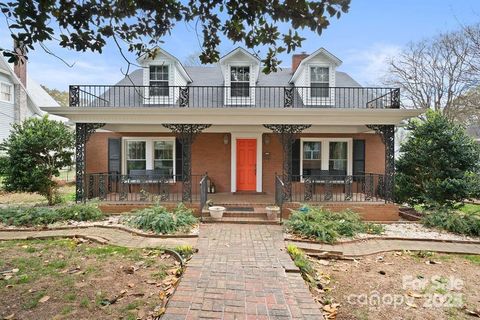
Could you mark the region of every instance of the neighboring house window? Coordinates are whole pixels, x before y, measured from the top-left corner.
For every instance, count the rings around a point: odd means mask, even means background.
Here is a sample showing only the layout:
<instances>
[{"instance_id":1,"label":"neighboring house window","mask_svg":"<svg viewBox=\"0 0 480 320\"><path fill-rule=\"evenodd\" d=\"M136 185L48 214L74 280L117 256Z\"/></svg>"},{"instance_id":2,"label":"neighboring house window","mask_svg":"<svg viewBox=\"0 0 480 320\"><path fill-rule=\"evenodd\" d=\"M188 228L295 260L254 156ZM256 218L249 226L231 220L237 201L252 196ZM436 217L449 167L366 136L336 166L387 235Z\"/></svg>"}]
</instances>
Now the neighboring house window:
<instances>
[{"instance_id":1,"label":"neighboring house window","mask_svg":"<svg viewBox=\"0 0 480 320\"><path fill-rule=\"evenodd\" d=\"M310 75L311 97L314 98L324 98L329 97L329 67L322 67L314 66L310 68Z\"/></svg>"},{"instance_id":2,"label":"neighboring house window","mask_svg":"<svg viewBox=\"0 0 480 320\"><path fill-rule=\"evenodd\" d=\"M329 172L331 173L345 175L347 174L348 154L348 146L347 142L341 142L335 141L337 142L329 142Z\"/></svg>"},{"instance_id":3,"label":"neighboring house window","mask_svg":"<svg viewBox=\"0 0 480 320\"><path fill-rule=\"evenodd\" d=\"M303 175L315 175L319 173L322 169L321 153L321 142L305 141L303 143Z\"/></svg>"},{"instance_id":4,"label":"neighboring house window","mask_svg":"<svg viewBox=\"0 0 480 320\"><path fill-rule=\"evenodd\" d=\"M164 176L173 176L174 172L174 141L154 141L154 163L153 168L155 172Z\"/></svg>"},{"instance_id":5,"label":"neighboring house window","mask_svg":"<svg viewBox=\"0 0 480 320\"><path fill-rule=\"evenodd\" d=\"M13 99L12 85L5 83L0 83L0 100L8 102L12 102L13 101L12 97Z\"/></svg>"},{"instance_id":6,"label":"neighboring house window","mask_svg":"<svg viewBox=\"0 0 480 320\"><path fill-rule=\"evenodd\" d=\"M169 96L169 67L166 65L154 65L150 67L150 96Z\"/></svg>"},{"instance_id":7,"label":"neighboring house window","mask_svg":"<svg viewBox=\"0 0 480 320\"><path fill-rule=\"evenodd\" d=\"M318 176L327 171L329 175L336 176L343 176L351 173L352 167L352 156L353 141L349 138L302 138L301 149L302 160L301 163L301 173L306 176L309 175Z\"/></svg>"},{"instance_id":8,"label":"neighboring house window","mask_svg":"<svg viewBox=\"0 0 480 320\"><path fill-rule=\"evenodd\" d=\"M127 157L126 160L126 164L127 174L130 174L130 170L146 170L146 141L126 141L126 153Z\"/></svg>"},{"instance_id":9,"label":"neighboring house window","mask_svg":"<svg viewBox=\"0 0 480 320\"><path fill-rule=\"evenodd\" d=\"M250 86L250 67L246 66L231 66L231 76L230 80L231 86L231 97L250 97L250 92L249 88Z\"/></svg>"}]
</instances>

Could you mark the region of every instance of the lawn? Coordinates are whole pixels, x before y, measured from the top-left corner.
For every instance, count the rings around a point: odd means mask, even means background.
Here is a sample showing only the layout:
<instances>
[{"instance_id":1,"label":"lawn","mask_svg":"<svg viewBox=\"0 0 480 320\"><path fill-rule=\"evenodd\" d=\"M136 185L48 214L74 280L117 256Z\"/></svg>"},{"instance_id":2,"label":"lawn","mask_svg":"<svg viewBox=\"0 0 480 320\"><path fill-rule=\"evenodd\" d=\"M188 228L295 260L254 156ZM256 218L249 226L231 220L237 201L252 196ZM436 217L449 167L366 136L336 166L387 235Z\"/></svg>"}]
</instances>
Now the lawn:
<instances>
[{"instance_id":1,"label":"lawn","mask_svg":"<svg viewBox=\"0 0 480 320\"><path fill-rule=\"evenodd\" d=\"M47 205L47 201L45 197L42 196L37 193L15 192L6 192L0 190L0 205L4 204L15 205ZM73 201L75 198L75 184L67 184L59 187L59 193L62 198L64 202Z\"/></svg>"},{"instance_id":2,"label":"lawn","mask_svg":"<svg viewBox=\"0 0 480 320\"><path fill-rule=\"evenodd\" d=\"M317 290L317 297L326 304L333 305L338 319L373 319L471 319L478 311L480 317L479 303L480 299L480 278L478 277L480 268L480 256L470 256L439 254L427 252L412 253L408 252L396 252L366 257L356 261L311 260L317 272L320 276L323 290Z\"/></svg>"},{"instance_id":3,"label":"lawn","mask_svg":"<svg viewBox=\"0 0 480 320\"><path fill-rule=\"evenodd\" d=\"M0 242L0 294L2 302L0 306L0 319L88 319L148 319L162 312L165 296L171 293L181 271L176 261L159 249L131 249L113 246L99 245L87 241L71 240L34 240L30 241L12 241Z\"/></svg>"}]
</instances>

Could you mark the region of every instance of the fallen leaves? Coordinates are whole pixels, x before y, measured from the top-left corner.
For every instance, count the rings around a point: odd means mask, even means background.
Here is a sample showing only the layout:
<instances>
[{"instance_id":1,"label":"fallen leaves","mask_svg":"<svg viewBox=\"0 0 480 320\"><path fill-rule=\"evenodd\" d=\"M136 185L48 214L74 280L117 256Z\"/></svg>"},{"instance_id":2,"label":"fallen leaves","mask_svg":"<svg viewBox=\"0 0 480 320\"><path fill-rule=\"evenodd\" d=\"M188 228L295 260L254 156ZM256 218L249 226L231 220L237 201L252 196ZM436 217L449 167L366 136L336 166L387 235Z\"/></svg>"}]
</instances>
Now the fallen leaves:
<instances>
[{"instance_id":1,"label":"fallen leaves","mask_svg":"<svg viewBox=\"0 0 480 320\"><path fill-rule=\"evenodd\" d=\"M47 296L43 296L40 300L39 298L39 303L43 303L47 302L50 298L50 296L46 295Z\"/></svg>"}]
</instances>

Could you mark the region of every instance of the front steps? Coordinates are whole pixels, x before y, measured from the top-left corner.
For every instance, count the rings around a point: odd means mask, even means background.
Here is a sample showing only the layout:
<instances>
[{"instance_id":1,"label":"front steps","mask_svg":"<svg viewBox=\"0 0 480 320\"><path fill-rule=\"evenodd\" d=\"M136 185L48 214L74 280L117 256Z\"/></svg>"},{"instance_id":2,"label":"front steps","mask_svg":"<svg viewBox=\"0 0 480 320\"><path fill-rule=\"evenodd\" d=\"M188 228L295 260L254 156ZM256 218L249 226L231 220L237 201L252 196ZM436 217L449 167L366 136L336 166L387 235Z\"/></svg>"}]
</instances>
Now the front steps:
<instances>
[{"instance_id":1,"label":"front steps","mask_svg":"<svg viewBox=\"0 0 480 320\"><path fill-rule=\"evenodd\" d=\"M261 205L257 204L247 205L243 204L241 207L253 208L253 210L243 210L240 208L233 208L236 206L229 204L214 204L217 206L223 206L228 209L224 212L223 218L219 219L215 219L211 218L208 209L204 209L202 212L202 221L206 223L219 223L242 224L272 225L276 225L280 224L280 219L272 220L267 220L267 214L265 209L266 205ZM229 210L229 207L235 210Z\"/></svg>"}]
</instances>

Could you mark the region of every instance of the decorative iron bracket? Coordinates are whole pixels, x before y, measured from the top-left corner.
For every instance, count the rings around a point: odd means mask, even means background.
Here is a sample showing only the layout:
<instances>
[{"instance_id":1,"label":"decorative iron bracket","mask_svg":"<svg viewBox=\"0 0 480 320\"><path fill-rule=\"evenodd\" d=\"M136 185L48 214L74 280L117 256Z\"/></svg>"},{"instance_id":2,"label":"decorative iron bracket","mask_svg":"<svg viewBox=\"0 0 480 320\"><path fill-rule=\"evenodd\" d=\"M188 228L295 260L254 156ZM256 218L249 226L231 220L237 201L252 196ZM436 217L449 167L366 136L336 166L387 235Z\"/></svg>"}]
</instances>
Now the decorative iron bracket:
<instances>
[{"instance_id":1,"label":"decorative iron bracket","mask_svg":"<svg viewBox=\"0 0 480 320\"><path fill-rule=\"evenodd\" d=\"M75 148L76 160L76 202L86 202L85 188L86 158L86 144L92 134L98 129L104 126L104 123L76 123L76 144Z\"/></svg>"},{"instance_id":2,"label":"decorative iron bracket","mask_svg":"<svg viewBox=\"0 0 480 320\"><path fill-rule=\"evenodd\" d=\"M298 134L304 130L311 127L311 125L300 125L278 124L264 124L264 127L271 130L278 135L283 149L283 168L282 173L283 177L283 181L285 185L285 189L284 200L290 200L291 196L292 182L291 184L292 176L292 146Z\"/></svg>"},{"instance_id":3,"label":"decorative iron bracket","mask_svg":"<svg viewBox=\"0 0 480 320\"><path fill-rule=\"evenodd\" d=\"M183 148L182 159L183 157L182 165L183 173L182 182L183 188L182 201L192 201L192 191L191 170L192 166L191 161L191 149L193 142L197 135L203 131L211 126L210 124L161 124L166 128L170 130L175 134L182 144Z\"/></svg>"},{"instance_id":4,"label":"decorative iron bracket","mask_svg":"<svg viewBox=\"0 0 480 320\"><path fill-rule=\"evenodd\" d=\"M385 146L385 174L384 185L385 195L384 197L386 202L394 202L394 186L395 164L395 149L394 151L395 143L395 130L394 125L367 125L368 128L375 131L381 138Z\"/></svg>"}]
</instances>

